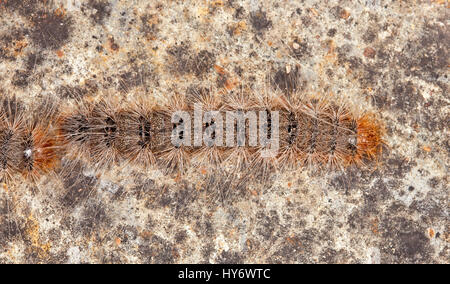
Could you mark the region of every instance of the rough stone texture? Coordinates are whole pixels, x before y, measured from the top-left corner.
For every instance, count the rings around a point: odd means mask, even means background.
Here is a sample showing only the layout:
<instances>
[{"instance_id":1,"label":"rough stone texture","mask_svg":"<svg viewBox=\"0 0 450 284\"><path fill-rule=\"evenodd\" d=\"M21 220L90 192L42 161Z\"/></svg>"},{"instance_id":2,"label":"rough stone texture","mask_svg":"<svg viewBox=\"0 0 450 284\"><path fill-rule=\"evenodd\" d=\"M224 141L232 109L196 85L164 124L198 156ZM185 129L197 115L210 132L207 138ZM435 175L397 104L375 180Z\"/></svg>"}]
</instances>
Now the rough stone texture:
<instances>
[{"instance_id":1,"label":"rough stone texture","mask_svg":"<svg viewBox=\"0 0 450 284\"><path fill-rule=\"evenodd\" d=\"M450 234L449 208L449 129L450 121L448 89L449 7L446 1L242 1L238 0L190 1L117 1L113 0L57 1L9 0L0 2L0 94L15 95L30 104L42 97L53 96L67 103L76 97L110 94L126 97L139 92L161 99L168 93L184 92L197 85L220 88L265 81L269 72L273 84L284 90L295 88L328 96L334 94L379 111L387 128L386 138L388 146L375 170L351 168L344 172L317 173L307 170L274 173L266 184L260 184L255 180L231 191L221 174L211 176L211 187L194 168L183 178L167 176L156 170L120 167L99 174L79 163L69 174L46 177L38 184L20 183L0 188L0 263L99 263L434 263L448 263ZM301 79L297 87L289 78L293 73Z\"/></svg>"}]
</instances>

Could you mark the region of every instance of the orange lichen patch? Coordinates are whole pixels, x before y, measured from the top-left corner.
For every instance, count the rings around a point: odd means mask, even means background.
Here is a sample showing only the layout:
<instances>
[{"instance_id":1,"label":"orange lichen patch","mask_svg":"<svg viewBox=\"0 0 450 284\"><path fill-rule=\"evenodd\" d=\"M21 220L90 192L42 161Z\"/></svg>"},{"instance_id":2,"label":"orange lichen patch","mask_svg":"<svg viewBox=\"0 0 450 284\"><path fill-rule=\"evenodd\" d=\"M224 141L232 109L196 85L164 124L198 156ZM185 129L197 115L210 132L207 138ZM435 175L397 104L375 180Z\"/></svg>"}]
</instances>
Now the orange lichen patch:
<instances>
[{"instance_id":1,"label":"orange lichen patch","mask_svg":"<svg viewBox=\"0 0 450 284\"><path fill-rule=\"evenodd\" d=\"M376 52L373 48L369 47L367 47L366 49L365 47L364 53L363 53L365 57L372 58L374 58L376 54Z\"/></svg>"},{"instance_id":2,"label":"orange lichen patch","mask_svg":"<svg viewBox=\"0 0 450 284\"><path fill-rule=\"evenodd\" d=\"M214 68L216 72L220 75L224 77L225 81L224 82L224 91L227 92L231 90L237 86L239 82L236 78L234 78L222 67L218 65L214 65Z\"/></svg>"},{"instance_id":3,"label":"orange lichen patch","mask_svg":"<svg viewBox=\"0 0 450 284\"><path fill-rule=\"evenodd\" d=\"M157 25L159 22L158 15L156 14L151 14L153 15L148 15L145 19L145 23L149 25L150 26Z\"/></svg>"},{"instance_id":4,"label":"orange lichen patch","mask_svg":"<svg viewBox=\"0 0 450 284\"><path fill-rule=\"evenodd\" d=\"M233 35L234 36L240 35L241 33L247 29L247 26L245 21L240 21L240 22L229 25L227 29L228 29L229 34Z\"/></svg>"},{"instance_id":5,"label":"orange lichen patch","mask_svg":"<svg viewBox=\"0 0 450 284\"><path fill-rule=\"evenodd\" d=\"M428 234L430 238L433 238L435 235L435 233L433 229L431 227L428 231Z\"/></svg>"},{"instance_id":6,"label":"orange lichen patch","mask_svg":"<svg viewBox=\"0 0 450 284\"><path fill-rule=\"evenodd\" d=\"M28 46L28 42L24 41L26 40L22 40L20 41L16 41L15 43L14 50L14 54L16 57L21 54L24 48Z\"/></svg>"},{"instance_id":7,"label":"orange lichen patch","mask_svg":"<svg viewBox=\"0 0 450 284\"><path fill-rule=\"evenodd\" d=\"M238 84L239 83L237 79L231 78L227 78L224 84L224 88L228 91L229 91L235 88Z\"/></svg>"},{"instance_id":8,"label":"orange lichen patch","mask_svg":"<svg viewBox=\"0 0 450 284\"><path fill-rule=\"evenodd\" d=\"M39 259L43 259L47 258L51 245L50 243L44 243L41 241L39 229L39 224L37 220L31 215L27 219L25 235L24 237L30 241L31 245L27 248L32 254L37 255Z\"/></svg>"},{"instance_id":9,"label":"orange lichen patch","mask_svg":"<svg viewBox=\"0 0 450 284\"><path fill-rule=\"evenodd\" d=\"M425 146L423 147L424 151L429 152L431 151L431 147L427 146Z\"/></svg>"},{"instance_id":10,"label":"orange lichen patch","mask_svg":"<svg viewBox=\"0 0 450 284\"><path fill-rule=\"evenodd\" d=\"M176 177L174 178L174 182L177 183L181 182L182 178L180 174L178 173Z\"/></svg>"},{"instance_id":11,"label":"orange lichen patch","mask_svg":"<svg viewBox=\"0 0 450 284\"><path fill-rule=\"evenodd\" d=\"M442 5L446 5L448 1L449 0L429 0L432 2Z\"/></svg>"},{"instance_id":12,"label":"orange lichen patch","mask_svg":"<svg viewBox=\"0 0 450 284\"><path fill-rule=\"evenodd\" d=\"M350 15L350 14L347 10L343 9L340 13L339 16L343 19L348 19Z\"/></svg>"},{"instance_id":13,"label":"orange lichen patch","mask_svg":"<svg viewBox=\"0 0 450 284\"><path fill-rule=\"evenodd\" d=\"M328 51L326 56L329 60L332 57L336 57L335 46L336 48L335 42L333 40L329 40L328 42L327 40L327 45Z\"/></svg>"},{"instance_id":14,"label":"orange lichen patch","mask_svg":"<svg viewBox=\"0 0 450 284\"><path fill-rule=\"evenodd\" d=\"M320 14L313 8L309 8L308 11L315 17L316 17Z\"/></svg>"},{"instance_id":15,"label":"orange lichen patch","mask_svg":"<svg viewBox=\"0 0 450 284\"><path fill-rule=\"evenodd\" d=\"M62 58L64 56L64 52L61 50L57 50L56 53L59 58Z\"/></svg>"},{"instance_id":16,"label":"orange lichen patch","mask_svg":"<svg viewBox=\"0 0 450 284\"><path fill-rule=\"evenodd\" d=\"M150 239L153 235L154 234L150 231L145 230L143 231L139 234L141 238L145 239L146 240Z\"/></svg>"},{"instance_id":17,"label":"orange lichen patch","mask_svg":"<svg viewBox=\"0 0 450 284\"><path fill-rule=\"evenodd\" d=\"M143 31L145 35L146 40L148 41L152 41L157 39L156 34L158 28L157 28L161 21L158 17L158 14L148 14L150 15L146 15L141 18L143 22L144 26L144 30Z\"/></svg>"},{"instance_id":18,"label":"orange lichen patch","mask_svg":"<svg viewBox=\"0 0 450 284\"><path fill-rule=\"evenodd\" d=\"M205 6L207 7L202 7L198 8L197 13L201 18L202 16L202 19L207 20L209 20L205 16L209 15L209 7Z\"/></svg>"},{"instance_id":19,"label":"orange lichen patch","mask_svg":"<svg viewBox=\"0 0 450 284\"><path fill-rule=\"evenodd\" d=\"M357 133L356 138L357 138L355 162L362 161L363 159L376 160L382 152L382 147L385 143L382 137L384 133L384 130L381 124L373 113L367 113L363 115L356 121L357 125Z\"/></svg>"},{"instance_id":20,"label":"orange lichen patch","mask_svg":"<svg viewBox=\"0 0 450 284\"><path fill-rule=\"evenodd\" d=\"M23 53L23 51L28 45L28 43L25 38L21 37L19 39L10 41L5 44L7 45L3 47L3 52L9 57L15 57L15 58L19 56Z\"/></svg>"},{"instance_id":21,"label":"orange lichen patch","mask_svg":"<svg viewBox=\"0 0 450 284\"><path fill-rule=\"evenodd\" d=\"M371 225L371 229L374 234L378 234L379 233L378 228L379 222L377 218L376 218L372 221Z\"/></svg>"},{"instance_id":22,"label":"orange lichen patch","mask_svg":"<svg viewBox=\"0 0 450 284\"><path fill-rule=\"evenodd\" d=\"M211 0L209 4L214 7L223 7L224 5L224 1L220 0L213 0L212 2Z\"/></svg>"},{"instance_id":23,"label":"orange lichen patch","mask_svg":"<svg viewBox=\"0 0 450 284\"><path fill-rule=\"evenodd\" d=\"M54 15L59 17L63 18L66 14L67 13L63 6L61 4L60 8L59 8L54 11Z\"/></svg>"},{"instance_id":24,"label":"orange lichen patch","mask_svg":"<svg viewBox=\"0 0 450 284\"><path fill-rule=\"evenodd\" d=\"M218 65L214 65L214 68L217 73L221 75L226 75L228 74L223 67L222 67Z\"/></svg>"},{"instance_id":25,"label":"orange lichen patch","mask_svg":"<svg viewBox=\"0 0 450 284\"><path fill-rule=\"evenodd\" d=\"M298 248L303 246L302 245L302 244L295 235L292 235L288 237L287 236L286 240L289 244L294 246Z\"/></svg>"}]
</instances>

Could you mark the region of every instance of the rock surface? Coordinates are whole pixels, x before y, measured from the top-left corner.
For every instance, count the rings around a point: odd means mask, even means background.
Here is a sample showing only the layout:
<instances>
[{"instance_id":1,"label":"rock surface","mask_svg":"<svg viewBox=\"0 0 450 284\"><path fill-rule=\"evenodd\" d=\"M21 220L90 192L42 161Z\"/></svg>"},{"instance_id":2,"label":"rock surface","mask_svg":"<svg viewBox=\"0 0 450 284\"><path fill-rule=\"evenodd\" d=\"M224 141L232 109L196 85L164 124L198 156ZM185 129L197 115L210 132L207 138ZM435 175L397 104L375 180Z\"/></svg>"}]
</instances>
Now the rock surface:
<instances>
[{"instance_id":1,"label":"rock surface","mask_svg":"<svg viewBox=\"0 0 450 284\"><path fill-rule=\"evenodd\" d=\"M386 125L388 146L375 170L351 168L343 172L318 173L307 170L274 173L265 185L254 181L231 191L219 172L212 176L214 187L202 181L197 169L192 169L186 178L168 177L155 170L144 171L128 166L99 174L80 164L65 177L46 177L37 184L21 183L0 188L0 263L313 263L448 263L450 237L449 206L449 137L450 113L448 92L449 8L447 1L257 1L225 0L203 1L120 1L110 0L64 1L10 0L0 2L0 94L16 96L29 104L49 95L66 103L78 97L110 94L127 97L134 93L144 93L157 98L176 92L188 92L192 87L232 88L237 84L265 83L270 76L269 84L286 91L293 88L326 96L338 95L378 111ZM294 86L291 75L301 79Z\"/></svg>"}]
</instances>

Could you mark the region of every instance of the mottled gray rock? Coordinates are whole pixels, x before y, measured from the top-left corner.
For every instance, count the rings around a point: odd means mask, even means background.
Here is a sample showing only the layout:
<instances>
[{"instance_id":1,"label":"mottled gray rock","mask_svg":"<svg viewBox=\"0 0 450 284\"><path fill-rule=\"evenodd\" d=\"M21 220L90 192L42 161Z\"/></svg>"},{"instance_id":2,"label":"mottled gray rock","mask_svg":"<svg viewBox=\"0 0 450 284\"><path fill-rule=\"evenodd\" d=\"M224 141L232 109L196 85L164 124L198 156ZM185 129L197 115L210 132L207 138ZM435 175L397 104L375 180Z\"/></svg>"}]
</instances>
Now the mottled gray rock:
<instances>
[{"instance_id":1,"label":"mottled gray rock","mask_svg":"<svg viewBox=\"0 0 450 284\"><path fill-rule=\"evenodd\" d=\"M245 1L238 0L198 1L118 1L111 0L56 1L45 6L38 0L14 1L0 1L0 94L15 95L30 105L47 95L68 102L76 98L110 94L127 98L138 92L160 100L169 93L188 92L192 87L232 88L236 82L246 85L266 83L287 92L296 89L306 93L345 97L356 105L371 107L379 112L386 126L387 148L375 170L350 168L343 172L317 172L306 170L273 173L263 185L256 178L238 186L230 184L219 172L207 181L197 169L191 169L186 177L167 176L156 170L142 170L131 166L114 168L103 173L95 173L81 162L69 173L43 178L37 185L21 182L0 188L0 262L49 263L111 262L123 263L449 263L450 226L448 211L449 121L448 75L450 34L448 4L443 1Z\"/></svg>"}]
</instances>

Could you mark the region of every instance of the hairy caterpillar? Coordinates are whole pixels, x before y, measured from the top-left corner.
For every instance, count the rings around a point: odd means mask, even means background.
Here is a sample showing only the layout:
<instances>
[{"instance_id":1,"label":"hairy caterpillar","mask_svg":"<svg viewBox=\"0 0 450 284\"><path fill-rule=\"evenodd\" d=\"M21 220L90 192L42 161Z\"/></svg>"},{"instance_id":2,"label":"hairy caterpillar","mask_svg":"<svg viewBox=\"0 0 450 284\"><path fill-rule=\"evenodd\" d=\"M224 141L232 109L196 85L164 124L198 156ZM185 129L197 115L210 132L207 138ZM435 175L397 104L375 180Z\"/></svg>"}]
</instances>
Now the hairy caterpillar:
<instances>
[{"instance_id":1,"label":"hairy caterpillar","mask_svg":"<svg viewBox=\"0 0 450 284\"><path fill-rule=\"evenodd\" d=\"M33 181L37 181L41 175L46 174L53 170L58 165L60 154L60 146L57 140L56 128L53 124L58 114L56 106L47 100L33 109L27 111L22 103L14 97L10 98L2 98L1 103L2 108L0 114L0 180L6 182L11 182L14 177L19 174L28 179ZM33 115L26 115L29 113Z\"/></svg>"},{"instance_id":2,"label":"hairy caterpillar","mask_svg":"<svg viewBox=\"0 0 450 284\"><path fill-rule=\"evenodd\" d=\"M130 102L121 101L113 96L78 100L59 111L48 101L32 112L40 115L28 117L15 99L3 99L0 120L0 161L2 181L10 181L17 173L36 181L39 176L57 168L62 156L74 161L82 160L97 170L104 170L119 163L132 163L144 168L157 167L166 172L182 173L189 163L201 169L213 169L223 165L231 165L232 172L247 171L260 171L265 175L274 168L279 170L306 167L321 169L341 170L351 165L361 166L367 161L377 160L383 145L383 126L374 113L355 111L348 103L315 96L305 96L295 92L289 95L276 91L261 95L257 95L248 90L224 93L202 89L189 96L173 95L163 104L150 103L148 98L142 97ZM277 152L269 157L262 154L269 149L269 142L275 139L275 132L277 141ZM252 120L257 120L257 128L252 129ZM217 143L219 137L229 144ZM185 142L182 144L174 144L174 139ZM223 127L225 119L228 127ZM200 106L201 114L197 113Z\"/></svg>"}]
</instances>

